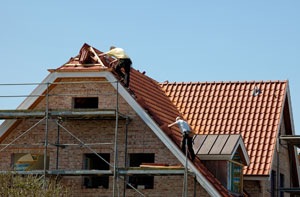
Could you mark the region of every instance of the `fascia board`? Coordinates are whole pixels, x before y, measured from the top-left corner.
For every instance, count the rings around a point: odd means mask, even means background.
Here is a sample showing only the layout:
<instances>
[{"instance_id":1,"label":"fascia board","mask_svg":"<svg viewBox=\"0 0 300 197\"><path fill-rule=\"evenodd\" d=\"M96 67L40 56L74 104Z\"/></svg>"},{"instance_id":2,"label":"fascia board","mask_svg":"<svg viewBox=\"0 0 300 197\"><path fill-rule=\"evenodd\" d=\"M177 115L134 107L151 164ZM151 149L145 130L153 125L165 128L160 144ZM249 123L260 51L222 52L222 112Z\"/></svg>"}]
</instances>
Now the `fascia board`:
<instances>
[{"instance_id":1,"label":"fascia board","mask_svg":"<svg viewBox=\"0 0 300 197\"><path fill-rule=\"evenodd\" d=\"M292 134L293 135L295 135L294 119L293 117L292 106L291 96L290 94L289 81L287 83L287 89L286 87L287 91L286 96L287 96L288 102L289 113L291 122Z\"/></svg>"},{"instance_id":2,"label":"fascia board","mask_svg":"<svg viewBox=\"0 0 300 197\"><path fill-rule=\"evenodd\" d=\"M13 127L13 124L17 121L15 120L5 120L0 126L0 138L12 125Z\"/></svg>"},{"instance_id":3,"label":"fascia board","mask_svg":"<svg viewBox=\"0 0 300 197\"><path fill-rule=\"evenodd\" d=\"M226 161L230 160L232 155L199 155L198 153L197 157L198 156L200 160L210 160L208 161L213 160L226 160Z\"/></svg>"},{"instance_id":4,"label":"fascia board","mask_svg":"<svg viewBox=\"0 0 300 197\"><path fill-rule=\"evenodd\" d=\"M132 97L125 89L123 86L119 85L118 88L119 93L136 112L143 120L152 130L157 136L167 147L182 164L185 165L185 156L177 146L169 138L143 109ZM56 79L62 77L105 77L112 85L117 90L117 83L111 83L116 81L116 78L109 72L53 72L48 75L42 83L51 83ZM188 167L195 173L197 181L201 184L204 189L212 196L217 196L215 197L221 196L217 190L211 184L198 170L189 160L188 162ZM27 109L38 98L34 97L27 97L24 101L17 109ZM47 89L45 85L39 85L32 93L36 94L40 94ZM3 129L1 125L0 129L1 137L5 132L9 128Z\"/></svg>"},{"instance_id":5,"label":"fascia board","mask_svg":"<svg viewBox=\"0 0 300 197\"><path fill-rule=\"evenodd\" d=\"M238 147L241 147L242 151L243 154L246 161L246 163L247 167L250 163L250 159L245 146L241 136L240 137L237 144L234 149L232 156L233 157Z\"/></svg>"},{"instance_id":6,"label":"fascia board","mask_svg":"<svg viewBox=\"0 0 300 197\"><path fill-rule=\"evenodd\" d=\"M282 120L283 122L284 107L287 95L287 91L288 87L287 89L288 85L285 89L284 97L281 110L280 118L277 131L277 134L275 146L272 156L272 161L269 173L269 176L271 176L271 172L272 172L275 158L275 154L276 152L276 157L278 156L277 152L278 144L277 142L279 138L279 132L281 128Z\"/></svg>"},{"instance_id":7,"label":"fascia board","mask_svg":"<svg viewBox=\"0 0 300 197\"><path fill-rule=\"evenodd\" d=\"M289 81L287 81L287 89L286 96L288 100L288 102L289 114L291 123L292 135L295 135L295 131L293 115L292 110L292 103L291 98L289 85ZM297 153L297 150L294 146L293 148L294 153L293 156L294 154L296 165L295 163L297 173L298 181L299 185L300 183L300 176L299 165L299 161Z\"/></svg>"}]
</instances>

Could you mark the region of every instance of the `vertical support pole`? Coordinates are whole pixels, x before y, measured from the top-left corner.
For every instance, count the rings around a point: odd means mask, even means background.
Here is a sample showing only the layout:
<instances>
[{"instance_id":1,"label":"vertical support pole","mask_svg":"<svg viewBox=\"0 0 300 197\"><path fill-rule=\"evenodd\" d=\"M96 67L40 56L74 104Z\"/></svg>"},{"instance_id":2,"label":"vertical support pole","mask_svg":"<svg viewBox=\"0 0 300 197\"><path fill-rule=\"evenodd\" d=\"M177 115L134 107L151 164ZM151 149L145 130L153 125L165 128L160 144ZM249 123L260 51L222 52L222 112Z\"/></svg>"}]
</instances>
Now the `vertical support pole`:
<instances>
[{"instance_id":1,"label":"vertical support pole","mask_svg":"<svg viewBox=\"0 0 300 197\"><path fill-rule=\"evenodd\" d=\"M61 126L57 125L57 140L56 144L57 148L56 153L56 170L58 170L59 156L59 151L60 145L59 147L60 141L60 127Z\"/></svg>"},{"instance_id":2,"label":"vertical support pole","mask_svg":"<svg viewBox=\"0 0 300 197\"><path fill-rule=\"evenodd\" d=\"M124 167L127 168L128 162L127 152L128 138L128 132L129 118L126 118L125 136L125 148L124 159L125 157ZM125 182L124 180L123 196L124 197L126 196L126 191L127 183L126 185L127 177L125 174L124 178Z\"/></svg>"},{"instance_id":3,"label":"vertical support pole","mask_svg":"<svg viewBox=\"0 0 300 197\"><path fill-rule=\"evenodd\" d=\"M197 183L196 176L194 176L194 192L193 196L196 197L196 189L197 191L196 185Z\"/></svg>"},{"instance_id":4,"label":"vertical support pole","mask_svg":"<svg viewBox=\"0 0 300 197\"><path fill-rule=\"evenodd\" d=\"M188 139L186 138L185 150L186 154L186 158L185 173L185 197L188 197L188 182L187 184L188 180Z\"/></svg>"},{"instance_id":5,"label":"vertical support pole","mask_svg":"<svg viewBox=\"0 0 300 197\"><path fill-rule=\"evenodd\" d=\"M115 197L115 195L116 183L118 174L117 169L117 162L118 164L117 157L117 145L118 129L118 118L119 120L118 115L119 115L118 112L118 105L119 103L118 98L119 100L118 95L118 82L117 80L116 89L116 119L115 135L114 146L114 168L113 185L113 197Z\"/></svg>"},{"instance_id":6,"label":"vertical support pole","mask_svg":"<svg viewBox=\"0 0 300 197\"><path fill-rule=\"evenodd\" d=\"M188 193L187 184L187 175L188 177L187 173L188 165L187 167L188 163L188 155L187 142L187 138L185 138L185 160L186 158L185 163L184 179L183 191L182 195L183 197L187 197ZM183 134L183 137L185 137L185 134Z\"/></svg>"},{"instance_id":7,"label":"vertical support pole","mask_svg":"<svg viewBox=\"0 0 300 197\"><path fill-rule=\"evenodd\" d=\"M280 165L279 167L280 163L279 161L280 153L280 139L278 136L277 140L277 144L276 142L277 148L277 171L276 175L277 173L276 182L276 186L277 184L276 189L276 196L279 197L280 180Z\"/></svg>"},{"instance_id":8,"label":"vertical support pole","mask_svg":"<svg viewBox=\"0 0 300 197\"><path fill-rule=\"evenodd\" d=\"M45 135L44 152L44 189L46 189L46 178L47 162L47 155L48 139L48 127L49 111L49 83L45 84L47 85L46 94L46 111L45 113L46 117L45 122L46 120L45 125Z\"/></svg>"}]
</instances>

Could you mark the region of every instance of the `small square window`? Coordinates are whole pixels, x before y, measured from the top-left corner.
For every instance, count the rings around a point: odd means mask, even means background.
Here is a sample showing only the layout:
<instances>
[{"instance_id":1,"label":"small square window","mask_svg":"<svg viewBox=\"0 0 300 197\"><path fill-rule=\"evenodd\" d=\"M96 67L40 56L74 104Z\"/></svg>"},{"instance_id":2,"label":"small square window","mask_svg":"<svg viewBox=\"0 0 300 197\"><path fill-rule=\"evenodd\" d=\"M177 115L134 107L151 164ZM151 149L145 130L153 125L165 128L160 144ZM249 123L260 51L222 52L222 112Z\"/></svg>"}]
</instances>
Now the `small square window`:
<instances>
[{"instance_id":1,"label":"small square window","mask_svg":"<svg viewBox=\"0 0 300 197\"><path fill-rule=\"evenodd\" d=\"M74 98L73 101L73 108L75 109L79 109L94 108L98 108L98 97L80 97L78 98Z\"/></svg>"},{"instance_id":2,"label":"small square window","mask_svg":"<svg viewBox=\"0 0 300 197\"><path fill-rule=\"evenodd\" d=\"M85 154L84 157L84 169L87 170L109 170L109 165L96 155L94 154ZM86 188L109 188L109 177L105 176L88 176L84 177L84 183L83 183ZM110 162L110 153L104 154L99 153L99 155L103 158L108 162Z\"/></svg>"},{"instance_id":3,"label":"small square window","mask_svg":"<svg viewBox=\"0 0 300 197\"><path fill-rule=\"evenodd\" d=\"M138 175L134 176L130 176L129 179L129 183L134 187L140 189L153 189L154 181L154 176L141 176ZM132 167L138 167L143 163L154 163L154 154L148 154L140 153L138 154L131 154L129 155L130 161L129 166ZM128 185L127 188L130 188Z\"/></svg>"},{"instance_id":4,"label":"small square window","mask_svg":"<svg viewBox=\"0 0 300 197\"><path fill-rule=\"evenodd\" d=\"M16 154L12 154L12 159L13 169L16 171L24 171L39 170L43 170L44 168L44 155L39 154L23 153L14 153ZM46 165L46 169L49 169L49 156L47 156Z\"/></svg>"}]
</instances>

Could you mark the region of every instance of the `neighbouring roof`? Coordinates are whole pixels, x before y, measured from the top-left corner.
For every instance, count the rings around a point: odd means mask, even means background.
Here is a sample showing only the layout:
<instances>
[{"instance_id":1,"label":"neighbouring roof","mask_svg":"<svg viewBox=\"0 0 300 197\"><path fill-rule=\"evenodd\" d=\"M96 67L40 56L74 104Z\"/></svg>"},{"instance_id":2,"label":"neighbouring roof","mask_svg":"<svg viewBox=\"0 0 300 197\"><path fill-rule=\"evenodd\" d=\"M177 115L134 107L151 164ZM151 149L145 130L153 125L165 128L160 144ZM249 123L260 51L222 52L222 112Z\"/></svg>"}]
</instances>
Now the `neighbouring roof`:
<instances>
[{"instance_id":1,"label":"neighbouring roof","mask_svg":"<svg viewBox=\"0 0 300 197\"><path fill-rule=\"evenodd\" d=\"M263 81L241 82L222 82L170 83L166 82L160 84L162 88L173 103L184 116L189 123L193 130L199 134L241 134L247 149L251 164L244 168L244 175L269 175L272 163L276 140L280 124L280 120L283 109L284 98L287 87L287 81ZM259 91L259 94L253 95Z\"/></svg>"},{"instance_id":2,"label":"neighbouring roof","mask_svg":"<svg viewBox=\"0 0 300 197\"><path fill-rule=\"evenodd\" d=\"M241 137L241 135L237 134L226 135L222 134L224 135L195 135L194 142L194 146L193 146L195 154L201 159L199 160L232 160L236 151L240 150L242 160L244 165L248 165L250 161L245 146Z\"/></svg>"}]
</instances>

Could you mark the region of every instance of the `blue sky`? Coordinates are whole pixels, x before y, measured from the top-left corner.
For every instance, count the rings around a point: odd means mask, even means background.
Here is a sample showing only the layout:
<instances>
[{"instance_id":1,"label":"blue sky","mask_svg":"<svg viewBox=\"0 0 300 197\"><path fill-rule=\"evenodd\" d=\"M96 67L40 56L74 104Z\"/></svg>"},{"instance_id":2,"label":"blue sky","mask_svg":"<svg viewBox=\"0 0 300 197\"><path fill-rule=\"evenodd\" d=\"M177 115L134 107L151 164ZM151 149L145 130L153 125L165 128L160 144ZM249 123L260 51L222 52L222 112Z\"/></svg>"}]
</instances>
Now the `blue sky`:
<instances>
[{"instance_id":1,"label":"blue sky","mask_svg":"<svg viewBox=\"0 0 300 197\"><path fill-rule=\"evenodd\" d=\"M263 0L247 0L181 1L176 0L168 1L159 0L143 1L139 0L115 1L99 1L94 0L86 1L69 0L60 1L56 0L48 1L0 1L0 63L1 67L0 78L0 83L10 83L41 82L48 74L47 69L59 67L66 62L69 58L78 54L80 48L85 42L104 52L112 45L124 48L131 57L135 68L146 72L146 74L159 81L218 81L289 80L291 92L295 125L296 129L300 127L300 83L299 79L300 53L300 0ZM27 94L35 87L0 87L0 94ZM0 108L16 108L22 99L6 99L0 98Z\"/></svg>"}]
</instances>

